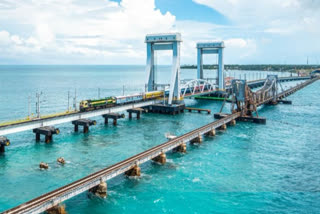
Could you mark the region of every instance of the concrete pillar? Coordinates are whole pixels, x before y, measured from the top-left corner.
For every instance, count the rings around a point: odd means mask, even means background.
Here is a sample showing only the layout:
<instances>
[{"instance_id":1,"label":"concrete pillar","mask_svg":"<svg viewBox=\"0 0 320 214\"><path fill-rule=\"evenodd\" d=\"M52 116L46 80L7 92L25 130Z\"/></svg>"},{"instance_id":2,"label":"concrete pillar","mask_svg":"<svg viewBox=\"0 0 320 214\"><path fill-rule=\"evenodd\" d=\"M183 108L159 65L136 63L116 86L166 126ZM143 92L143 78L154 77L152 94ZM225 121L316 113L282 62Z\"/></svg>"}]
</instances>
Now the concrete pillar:
<instances>
[{"instance_id":1,"label":"concrete pillar","mask_svg":"<svg viewBox=\"0 0 320 214\"><path fill-rule=\"evenodd\" d=\"M161 164L165 164L166 162L166 154L162 152L160 155L152 159L154 161Z\"/></svg>"},{"instance_id":2,"label":"concrete pillar","mask_svg":"<svg viewBox=\"0 0 320 214\"><path fill-rule=\"evenodd\" d=\"M208 133L205 134L208 136L215 136L216 134L216 133L215 129L210 130Z\"/></svg>"},{"instance_id":3,"label":"concrete pillar","mask_svg":"<svg viewBox=\"0 0 320 214\"><path fill-rule=\"evenodd\" d=\"M236 120L232 120L231 122L230 120L230 125L234 126L235 124L236 126Z\"/></svg>"},{"instance_id":4,"label":"concrete pillar","mask_svg":"<svg viewBox=\"0 0 320 214\"><path fill-rule=\"evenodd\" d=\"M196 143L202 144L201 143L203 142L203 138L200 134L199 136L191 140L190 143L193 143L191 144Z\"/></svg>"},{"instance_id":5,"label":"concrete pillar","mask_svg":"<svg viewBox=\"0 0 320 214\"><path fill-rule=\"evenodd\" d=\"M78 125L75 125L74 127L74 131L77 132L78 132Z\"/></svg>"},{"instance_id":6,"label":"concrete pillar","mask_svg":"<svg viewBox=\"0 0 320 214\"><path fill-rule=\"evenodd\" d=\"M125 171L125 175L130 176L140 176L141 174L141 170L139 166L137 165L134 166L134 167L126 172Z\"/></svg>"},{"instance_id":7,"label":"concrete pillar","mask_svg":"<svg viewBox=\"0 0 320 214\"><path fill-rule=\"evenodd\" d=\"M4 153L5 151L5 146L4 145L0 145L0 153Z\"/></svg>"},{"instance_id":8,"label":"concrete pillar","mask_svg":"<svg viewBox=\"0 0 320 214\"><path fill-rule=\"evenodd\" d=\"M52 135L46 135L45 138L45 143L49 143L52 142Z\"/></svg>"},{"instance_id":9,"label":"concrete pillar","mask_svg":"<svg viewBox=\"0 0 320 214\"><path fill-rule=\"evenodd\" d=\"M187 144L183 143L181 144L177 147L176 151L182 153L186 153L186 145Z\"/></svg>"},{"instance_id":10,"label":"concrete pillar","mask_svg":"<svg viewBox=\"0 0 320 214\"><path fill-rule=\"evenodd\" d=\"M48 169L49 167L50 166L46 163L42 162L39 164L39 168L42 169Z\"/></svg>"},{"instance_id":11,"label":"concrete pillar","mask_svg":"<svg viewBox=\"0 0 320 214\"><path fill-rule=\"evenodd\" d=\"M132 112L129 112L129 119L132 119Z\"/></svg>"},{"instance_id":12,"label":"concrete pillar","mask_svg":"<svg viewBox=\"0 0 320 214\"><path fill-rule=\"evenodd\" d=\"M137 112L137 119L140 119L140 112Z\"/></svg>"},{"instance_id":13,"label":"concrete pillar","mask_svg":"<svg viewBox=\"0 0 320 214\"><path fill-rule=\"evenodd\" d=\"M108 124L108 119L109 118L105 117L105 124Z\"/></svg>"},{"instance_id":14,"label":"concrete pillar","mask_svg":"<svg viewBox=\"0 0 320 214\"><path fill-rule=\"evenodd\" d=\"M226 130L227 128L226 124L224 124L220 126L219 129L222 130Z\"/></svg>"},{"instance_id":15,"label":"concrete pillar","mask_svg":"<svg viewBox=\"0 0 320 214\"><path fill-rule=\"evenodd\" d=\"M117 119L113 119L113 125L116 126L117 124Z\"/></svg>"},{"instance_id":16,"label":"concrete pillar","mask_svg":"<svg viewBox=\"0 0 320 214\"><path fill-rule=\"evenodd\" d=\"M107 196L107 183L105 182L101 179L100 182L100 184L88 190L97 196L102 198L106 198Z\"/></svg>"},{"instance_id":17,"label":"concrete pillar","mask_svg":"<svg viewBox=\"0 0 320 214\"><path fill-rule=\"evenodd\" d=\"M65 205L57 205L47 210L46 213L51 214L67 214L67 212L65 210Z\"/></svg>"},{"instance_id":18,"label":"concrete pillar","mask_svg":"<svg viewBox=\"0 0 320 214\"><path fill-rule=\"evenodd\" d=\"M36 133L36 140L37 142L40 141L40 133Z\"/></svg>"},{"instance_id":19,"label":"concrete pillar","mask_svg":"<svg viewBox=\"0 0 320 214\"><path fill-rule=\"evenodd\" d=\"M89 131L89 126L84 126L83 129L83 133L88 133Z\"/></svg>"}]
</instances>

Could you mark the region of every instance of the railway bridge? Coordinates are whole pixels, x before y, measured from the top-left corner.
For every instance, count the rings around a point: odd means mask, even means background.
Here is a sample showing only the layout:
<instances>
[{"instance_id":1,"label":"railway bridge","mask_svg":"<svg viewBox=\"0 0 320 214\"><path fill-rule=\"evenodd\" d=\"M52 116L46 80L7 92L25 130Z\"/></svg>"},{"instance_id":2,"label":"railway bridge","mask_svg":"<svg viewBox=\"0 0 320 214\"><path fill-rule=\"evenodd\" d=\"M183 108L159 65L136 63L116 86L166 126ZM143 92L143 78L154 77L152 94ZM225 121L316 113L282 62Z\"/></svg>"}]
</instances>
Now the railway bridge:
<instances>
[{"instance_id":1,"label":"railway bridge","mask_svg":"<svg viewBox=\"0 0 320 214\"><path fill-rule=\"evenodd\" d=\"M252 91L249 87L247 82L243 80L234 80L232 83L232 97L233 103L231 109L230 114L216 114L217 120L178 137L172 137L172 139L160 145L156 146L113 165L52 191L4 212L6 214L29 213L40 213L49 209L58 211L61 210L60 204L78 194L89 191L98 196L106 197L107 193L107 181L124 173L128 176L140 176L140 166L144 163L151 160L164 164L166 159L166 153L170 151L185 152L187 143L202 143L202 135L215 135L217 129L226 129L228 125L236 125L236 120L243 121L253 121L260 120L256 108L265 104L270 104L274 105L282 101L286 97L319 79L319 77L308 80L280 93L277 90L279 79L275 76L269 76L264 82L263 86L258 91Z\"/></svg>"},{"instance_id":2,"label":"railway bridge","mask_svg":"<svg viewBox=\"0 0 320 214\"><path fill-rule=\"evenodd\" d=\"M0 123L0 152L5 152L5 146L10 145L10 141L7 137L7 135L29 130L33 130L36 136L36 141L40 140L40 135L45 135L46 142L48 143L53 139L52 135L57 134L61 131L53 126L65 123L72 123L75 127L75 131L78 131L78 125L82 126L85 133L89 131L89 126L97 123L89 118L100 116L105 117L105 123L110 119L114 120L114 125L117 124L116 120L122 118L122 114L118 114L125 111L137 113L137 118L140 118L140 111L139 109L156 105L156 108L160 108L160 112L169 112L182 111L184 107L183 99L198 96L212 95L219 91L222 91L230 94L232 89L232 85L226 85L224 81L223 50L225 47L223 42L201 42L197 44L198 58L198 62L197 79L189 80L180 80L180 47L182 40L180 33L172 33L170 34L152 34L146 36L145 41L147 45L146 80L146 92L157 90L159 85L156 80L155 55L155 51L172 50L173 54L172 67L170 83L168 84L169 88L163 91L164 97L157 97L131 102L121 103L121 105L110 106L100 109L94 109L85 112L79 111L75 111L64 113L60 113L47 116L40 116L36 118L29 118L11 122ZM204 78L203 71L203 63L202 54L218 54L219 58L219 67L216 81L212 81ZM265 79L260 79L245 83L252 89L260 87L265 83ZM277 80L279 82L302 80L310 79L310 77L284 77Z\"/></svg>"}]
</instances>

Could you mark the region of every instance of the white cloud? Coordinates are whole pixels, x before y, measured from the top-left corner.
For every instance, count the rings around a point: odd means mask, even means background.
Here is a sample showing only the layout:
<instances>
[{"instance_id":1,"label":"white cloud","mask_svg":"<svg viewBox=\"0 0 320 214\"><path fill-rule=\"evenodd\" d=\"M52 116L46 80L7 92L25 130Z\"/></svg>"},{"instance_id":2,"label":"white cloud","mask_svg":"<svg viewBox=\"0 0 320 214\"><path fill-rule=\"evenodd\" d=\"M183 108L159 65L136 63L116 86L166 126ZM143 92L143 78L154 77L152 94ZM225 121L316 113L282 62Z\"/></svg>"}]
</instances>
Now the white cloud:
<instances>
[{"instance_id":1,"label":"white cloud","mask_svg":"<svg viewBox=\"0 0 320 214\"><path fill-rule=\"evenodd\" d=\"M260 1L252 0L227 0L223 1L217 0L192 0L197 3L205 5L218 11L232 20L235 24L256 30L261 30L265 32L279 34L291 34L304 31L309 32L315 32L315 29L320 34L320 29L318 25L320 21L320 16L319 12L320 6L320 1L312 0L258 0Z\"/></svg>"},{"instance_id":2,"label":"white cloud","mask_svg":"<svg viewBox=\"0 0 320 214\"><path fill-rule=\"evenodd\" d=\"M140 53L145 50L144 38L147 33L166 32L171 31L175 21L175 17L169 13L164 14L155 8L155 4L154 0L122 0L120 4L106 0L77 1L69 0L43 0L39 1L25 0L14 0L9 3L3 2L0 6L0 26L5 27L7 20L17 25L23 25L25 31L17 33L19 35L12 35L7 31L1 31L0 38L4 38L0 42L12 45L12 49L1 49L2 53L6 53L6 56L19 57L28 50L39 55L44 58L49 55L63 56L65 58L71 55L73 56L86 57L87 63L93 58L97 56L104 58L101 63L115 63L115 58L109 58L110 56L119 57L118 62L123 62L122 57L137 58L141 59L138 63L144 62L144 54Z\"/></svg>"},{"instance_id":3,"label":"white cloud","mask_svg":"<svg viewBox=\"0 0 320 214\"><path fill-rule=\"evenodd\" d=\"M319 54L320 46L318 39L320 35L319 25L320 21L320 1L310 0L195 0L192 1L215 9L231 20L232 25L220 25L189 20L176 20L174 14L166 13L155 8L155 0L122 0L120 4L109 0L9 0L0 0L0 63L12 62L31 63L71 63L136 64L144 64L146 54L144 40L145 35L149 33L181 32L183 41L181 48L181 63L196 63L196 42L210 40L224 40L226 44L225 63L279 63L276 58L286 58L288 62L292 59L293 63L302 62L296 59L304 57L310 53L314 55ZM159 53L159 64L170 62L169 52Z\"/></svg>"}]
</instances>

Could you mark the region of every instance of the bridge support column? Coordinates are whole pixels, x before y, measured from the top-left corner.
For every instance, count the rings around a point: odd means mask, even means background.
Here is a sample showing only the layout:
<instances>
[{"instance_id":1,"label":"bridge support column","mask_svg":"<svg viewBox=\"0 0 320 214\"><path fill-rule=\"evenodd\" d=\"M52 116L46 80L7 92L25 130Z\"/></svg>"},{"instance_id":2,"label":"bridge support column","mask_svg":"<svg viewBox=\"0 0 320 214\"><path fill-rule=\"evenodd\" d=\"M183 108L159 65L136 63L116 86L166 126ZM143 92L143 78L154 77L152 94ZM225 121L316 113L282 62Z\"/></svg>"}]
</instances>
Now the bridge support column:
<instances>
[{"instance_id":1,"label":"bridge support column","mask_svg":"<svg viewBox=\"0 0 320 214\"><path fill-rule=\"evenodd\" d=\"M232 120L231 122L230 120L230 125L235 126L236 124L236 120Z\"/></svg>"},{"instance_id":2,"label":"bridge support column","mask_svg":"<svg viewBox=\"0 0 320 214\"><path fill-rule=\"evenodd\" d=\"M126 172L125 173L126 176L141 176L141 170L139 166L137 165L134 166L134 167Z\"/></svg>"},{"instance_id":3,"label":"bridge support column","mask_svg":"<svg viewBox=\"0 0 320 214\"><path fill-rule=\"evenodd\" d=\"M124 114L114 113L110 113L108 114L102 115L105 119L105 124L108 124L108 119L110 119L108 118L113 119L113 125L116 126L117 124L117 120L121 118L125 118L125 115Z\"/></svg>"},{"instance_id":4,"label":"bridge support column","mask_svg":"<svg viewBox=\"0 0 320 214\"><path fill-rule=\"evenodd\" d=\"M152 159L154 161L161 164L165 164L166 162L166 154L162 152L160 155Z\"/></svg>"},{"instance_id":5,"label":"bridge support column","mask_svg":"<svg viewBox=\"0 0 320 214\"><path fill-rule=\"evenodd\" d=\"M185 143L181 143L179 146L174 149L174 152L185 153L186 153L187 149L187 147Z\"/></svg>"},{"instance_id":6,"label":"bridge support column","mask_svg":"<svg viewBox=\"0 0 320 214\"><path fill-rule=\"evenodd\" d=\"M52 142L53 136L55 134L59 134L60 132L61 131L57 128L46 126L48 127L44 127L33 129L33 133L37 134L36 135L36 141L40 141L40 134L45 135L45 142L48 143Z\"/></svg>"},{"instance_id":7,"label":"bridge support column","mask_svg":"<svg viewBox=\"0 0 320 214\"><path fill-rule=\"evenodd\" d=\"M1 136L0 137L0 153L4 153L5 151L5 146L9 146L10 145L10 141L7 137Z\"/></svg>"},{"instance_id":8,"label":"bridge support column","mask_svg":"<svg viewBox=\"0 0 320 214\"><path fill-rule=\"evenodd\" d=\"M216 133L215 129L213 129L206 133L207 136L215 136L216 134Z\"/></svg>"},{"instance_id":9,"label":"bridge support column","mask_svg":"<svg viewBox=\"0 0 320 214\"><path fill-rule=\"evenodd\" d=\"M91 192L97 196L102 198L106 198L107 196L107 183L101 179L100 182L100 184L90 189L89 188L89 192Z\"/></svg>"},{"instance_id":10,"label":"bridge support column","mask_svg":"<svg viewBox=\"0 0 320 214\"><path fill-rule=\"evenodd\" d=\"M39 142L40 140L40 133L36 133L36 141Z\"/></svg>"},{"instance_id":11,"label":"bridge support column","mask_svg":"<svg viewBox=\"0 0 320 214\"><path fill-rule=\"evenodd\" d=\"M96 125L96 121L95 120L85 119L78 119L80 120L72 121L72 123L75 127L74 128L75 132L78 132L78 126L83 126L83 133L88 133L89 131L89 126Z\"/></svg>"},{"instance_id":12,"label":"bridge support column","mask_svg":"<svg viewBox=\"0 0 320 214\"><path fill-rule=\"evenodd\" d=\"M129 113L129 119L132 119L132 113L135 113L138 120L140 119L140 117L141 113L145 111L145 109L141 108L133 108L135 109L130 109L126 111Z\"/></svg>"},{"instance_id":13,"label":"bridge support column","mask_svg":"<svg viewBox=\"0 0 320 214\"><path fill-rule=\"evenodd\" d=\"M203 142L203 138L200 134L199 136L195 138L190 141L191 144L197 143L201 144Z\"/></svg>"},{"instance_id":14,"label":"bridge support column","mask_svg":"<svg viewBox=\"0 0 320 214\"><path fill-rule=\"evenodd\" d=\"M74 125L74 131L77 132L78 132L78 125Z\"/></svg>"},{"instance_id":15,"label":"bridge support column","mask_svg":"<svg viewBox=\"0 0 320 214\"><path fill-rule=\"evenodd\" d=\"M227 129L227 125L225 124L224 124L220 126L219 129L220 130L226 130Z\"/></svg>"},{"instance_id":16,"label":"bridge support column","mask_svg":"<svg viewBox=\"0 0 320 214\"><path fill-rule=\"evenodd\" d=\"M65 205L57 205L47 210L46 213L51 214L67 214L67 212L65 210Z\"/></svg>"},{"instance_id":17,"label":"bridge support column","mask_svg":"<svg viewBox=\"0 0 320 214\"><path fill-rule=\"evenodd\" d=\"M149 106L148 107L148 112L155 113L165 114L174 115L182 113L184 113L185 105L184 103L179 103L181 104L177 104L170 106L162 104L157 104Z\"/></svg>"}]
</instances>

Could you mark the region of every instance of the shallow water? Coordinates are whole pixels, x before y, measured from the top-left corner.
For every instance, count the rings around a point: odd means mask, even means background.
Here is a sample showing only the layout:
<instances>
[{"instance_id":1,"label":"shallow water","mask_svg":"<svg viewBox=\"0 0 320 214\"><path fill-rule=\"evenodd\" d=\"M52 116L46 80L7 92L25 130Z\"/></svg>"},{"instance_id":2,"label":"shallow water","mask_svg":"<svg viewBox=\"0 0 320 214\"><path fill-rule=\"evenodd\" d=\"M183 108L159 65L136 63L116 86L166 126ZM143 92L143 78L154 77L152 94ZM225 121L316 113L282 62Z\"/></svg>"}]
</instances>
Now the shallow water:
<instances>
[{"instance_id":1,"label":"shallow water","mask_svg":"<svg viewBox=\"0 0 320 214\"><path fill-rule=\"evenodd\" d=\"M267 125L260 125L248 123L239 123L214 137L207 137L201 146L188 146L188 154L167 153L168 163L162 166L149 162L142 165L142 177L137 179L127 179L121 176L108 182L108 199L89 198L87 193L81 194L65 202L68 213L148 213L152 212L171 213L317 213L320 208L320 149L319 132L320 118L317 113L320 109L319 91L320 85L319 81L292 95L287 99L293 100L293 105L266 106L260 109L259 115L267 118ZM0 212L108 166L161 143L166 141L164 134L168 132L180 135L214 120L212 115L193 113L186 113L181 115L171 116L152 114L143 114L141 120L118 120L118 127L104 126L102 118L95 118L99 123L91 129L89 134L75 133L71 124L62 124L58 126L61 131L52 144L35 143L33 134L29 131L8 136L12 143L7 149L5 155L0 156L0 203ZM1 100L8 104L0 106L0 121L25 116L27 111L23 108L27 95L41 89L46 95L43 112L62 111L66 105L66 92L78 87L79 99L97 95L97 88L101 87L101 94L121 94L122 85L126 84L128 93L143 90L145 77L143 66L113 67L103 66L91 67L64 66L51 67L41 66L36 68L28 67L26 74L24 68L17 69L0 67L1 84L5 84L0 94ZM213 113L219 111L221 102L199 100L186 100L188 105L211 109ZM197 73L193 70L181 71L184 78L193 78ZM42 161L48 162L50 167L47 171L38 170L38 164ZM68 161L64 166L59 166L55 161L61 155ZM167 72L163 66L163 73Z\"/></svg>"}]
</instances>

